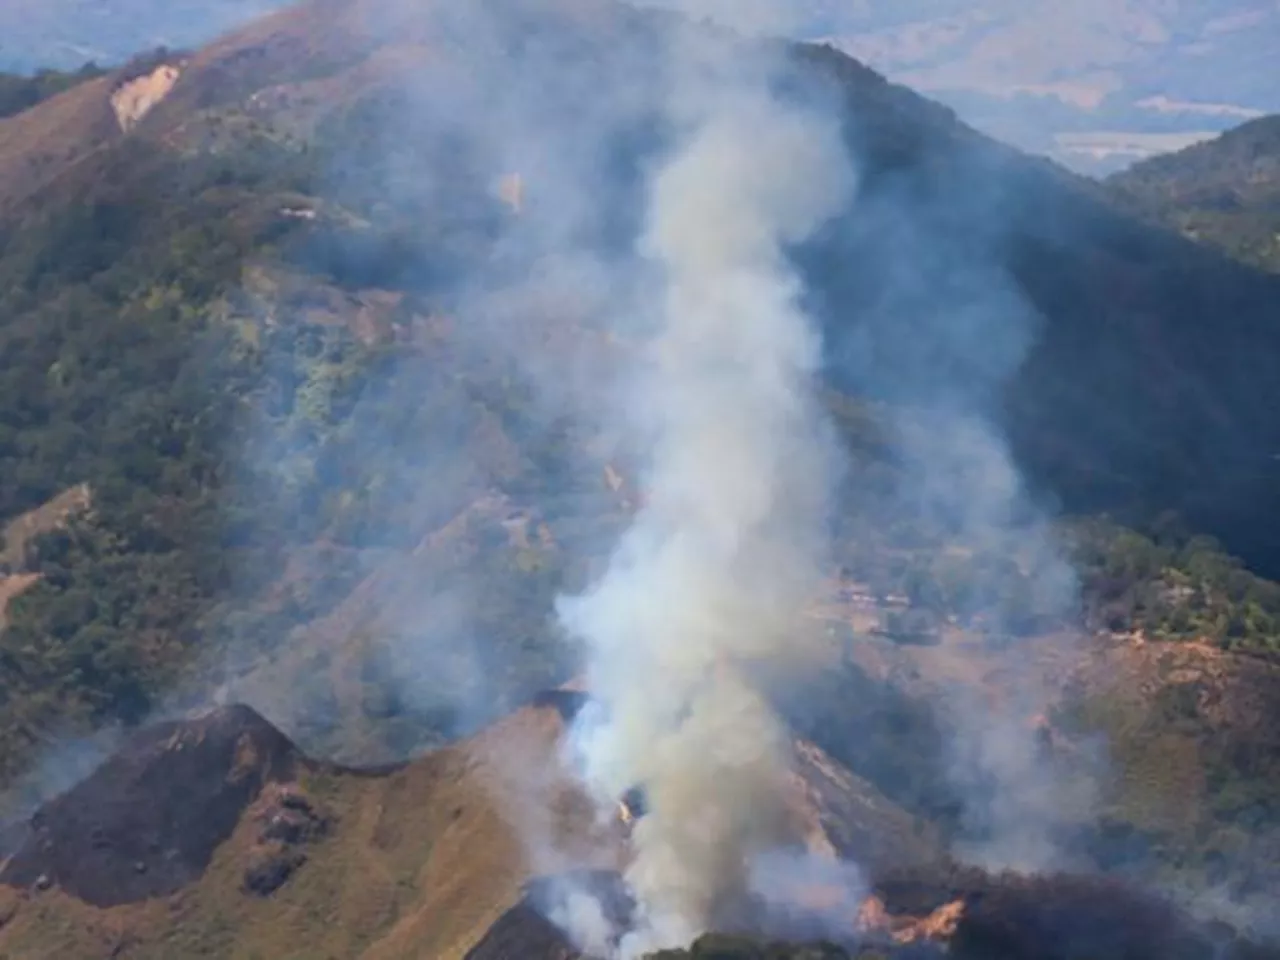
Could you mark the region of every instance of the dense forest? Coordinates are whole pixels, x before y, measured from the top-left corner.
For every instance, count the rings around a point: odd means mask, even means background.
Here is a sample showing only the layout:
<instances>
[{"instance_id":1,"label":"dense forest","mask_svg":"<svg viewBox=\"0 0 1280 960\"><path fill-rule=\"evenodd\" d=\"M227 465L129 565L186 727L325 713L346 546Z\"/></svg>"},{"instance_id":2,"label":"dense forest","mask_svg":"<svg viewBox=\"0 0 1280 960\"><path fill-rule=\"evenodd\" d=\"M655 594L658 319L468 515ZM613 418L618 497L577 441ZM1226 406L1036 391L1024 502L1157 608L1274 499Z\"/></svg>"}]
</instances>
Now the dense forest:
<instances>
[{"instance_id":1,"label":"dense forest","mask_svg":"<svg viewBox=\"0 0 1280 960\"><path fill-rule=\"evenodd\" d=\"M73 484L90 483L94 508L63 529L27 545L27 567L42 576L40 584L12 603L3 640L6 773L21 769L25 747L34 747L64 722L77 726L146 716L154 694L196 639L193 626L229 577L231 566L264 552L262 537L237 547L224 537L226 454L253 373L235 358L230 330L210 323L209 302L237 277L247 248L263 240L257 226L227 217L226 202L205 191L218 175L212 170L180 207L143 194L55 214L39 225L8 234L3 248L3 352L8 361L0 373L0 458L3 462L0 510L9 518L37 506ZM255 173L241 166L242 182L252 183Z\"/></svg>"}]
</instances>

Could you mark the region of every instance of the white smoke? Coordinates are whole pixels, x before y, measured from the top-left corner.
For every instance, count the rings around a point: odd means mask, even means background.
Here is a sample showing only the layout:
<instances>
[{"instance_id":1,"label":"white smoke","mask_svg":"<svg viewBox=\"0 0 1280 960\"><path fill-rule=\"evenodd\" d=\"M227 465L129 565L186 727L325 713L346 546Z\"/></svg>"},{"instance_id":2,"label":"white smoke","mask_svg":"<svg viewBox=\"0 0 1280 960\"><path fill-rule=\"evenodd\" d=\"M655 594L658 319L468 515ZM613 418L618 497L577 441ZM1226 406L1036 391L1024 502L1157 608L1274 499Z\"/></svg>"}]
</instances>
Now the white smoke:
<instances>
[{"instance_id":1,"label":"white smoke","mask_svg":"<svg viewBox=\"0 0 1280 960\"><path fill-rule=\"evenodd\" d=\"M767 915L765 919L770 934L792 941L827 941L846 942L858 936L860 918L869 890L860 869L854 864L778 850L761 858L752 865L752 889Z\"/></svg>"},{"instance_id":2,"label":"white smoke","mask_svg":"<svg viewBox=\"0 0 1280 960\"><path fill-rule=\"evenodd\" d=\"M610 953L613 934L612 924L606 915L600 901L589 892L567 884L563 890L562 900L549 911L549 919L563 930L572 931L578 946L587 956L606 956Z\"/></svg>"},{"instance_id":3,"label":"white smoke","mask_svg":"<svg viewBox=\"0 0 1280 960\"><path fill-rule=\"evenodd\" d=\"M647 228L639 249L660 278L652 298L659 317L631 395L631 437L647 454L643 507L617 548L606 573L585 595L561 602L561 621L588 646L588 688L598 707L579 728L577 743L585 779L606 804L638 784L646 791L647 814L636 825L627 880L638 905L638 921L619 949L624 956L688 943L749 889L754 859L798 840L786 804L789 737L757 682L761 673L805 657L799 615L820 581L831 466L824 421L811 391L821 357L818 334L798 304L800 287L785 254L846 204L854 184L838 131L820 118L788 105L770 91L764 77L749 79L704 61L679 65L681 80L667 114L686 134L651 182Z\"/></svg>"}]
</instances>

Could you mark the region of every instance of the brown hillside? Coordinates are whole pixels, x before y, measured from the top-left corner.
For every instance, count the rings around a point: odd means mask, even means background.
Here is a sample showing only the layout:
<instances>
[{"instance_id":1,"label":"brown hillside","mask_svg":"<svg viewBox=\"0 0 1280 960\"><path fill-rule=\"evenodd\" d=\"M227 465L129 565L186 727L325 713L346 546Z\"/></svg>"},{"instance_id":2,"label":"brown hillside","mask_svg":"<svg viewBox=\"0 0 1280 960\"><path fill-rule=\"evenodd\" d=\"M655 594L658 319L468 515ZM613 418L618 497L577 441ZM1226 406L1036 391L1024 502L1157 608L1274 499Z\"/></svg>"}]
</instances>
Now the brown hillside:
<instances>
[{"instance_id":1,"label":"brown hillside","mask_svg":"<svg viewBox=\"0 0 1280 960\"><path fill-rule=\"evenodd\" d=\"M205 720L152 730L67 795L42 809L34 819L36 834L4 871L6 923L0 933L0 950L25 957L99 957L106 941L118 956L155 958L192 955L298 957L459 957L517 897L524 870L522 848L510 825L499 759L503 750L544 767L561 723L555 710L527 709L470 741L395 770L358 773L306 762L257 716L232 707ZM125 877L134 871L135 848L177 825L203 820L211 805L233 818L203 871L191 869L181 889L164 897L144 879L121 891L112 907L95 906L75 894L85 886L82 870ZM75 838L91 849L85 806L101 808L116 819L96 860L77 862L67 844L47 849L39 837ZM274 755L259 750L256 765L228 750L246 724L279 748ZM188 792L184 775L197 787L216 788L214 801ZM251 771L237 788L220 788L239 768ZM198 753L182 744L204 744Z\"/></svg>"},{"instance_id":2,"label":"brown hillside","mask_svg":"<svg viewBox=\"0 0 1280 960\"><path fill-rule=\"evenodd\" d=\"M554 544L527 543L522 539L531 518L504 496L490 491L479 496L440 526L425 532L411 550L389 552L327 615L300 628L284 651L250 663L228 684L227 695L269 705L272 720L305 739L305 745L340 763L382 763L403 759L404 751L385 742L379 718L368 715L366 700L371 694L369 676L385 656L402 656L417 670L439 669L449 675L466 675L476 654L467 637L458 638L459 650L447 643L456 609L444 584L458 574L482 582L485 547L518 563L521 557L539 558L554 552ZM305 732L317 715L311 699L315 690L321 690L330 716L320 718L338 734L319 743ZM544 668L531 671L528 678L512 677L500 692L520 698L534 691L527 685L540 675L540 685L558 680ZM399 638L407 623L432 637L430 654L409 649L410 642ZM309 574L304 563L298 561L275 588L282 598ZM497 645L501 638L492 634L485 641ZM502 666L515 672L517 665L509 661ZM437 601L433 590L444 595Z\"/></svg>"},{"instance_id":3,"label":"brown hillside","mask_svg":"<svg viewBox=\"0 0 1280 960\"><path fill-rule=\"evenodd\" d=\"M111 97L125 84L161 68L181 65L176 81L136 125L135 134L156 149L187 146L202 127L205 112L229 107L237 113L293 124L299 113L328 113L435 60L453 55L432 19L388 0L309 0L261 18L188 55L159 58L148 55L110 75L86 82L14 117L0 121L0 215L18 207L28 212L43 204L89 189L112 165L107 148L124 137ZM555 5L560 14L599 33L603 42L628 19L615 4L579 0Z\"/></svg>"},{"instance_id":4,"label":"brown hillside","mask_svg":"<svg viewBox=\"0 0 1280 960\"><path fill-rule=\"evenodd\" d=\"M143 57L112 74L85 82L16 116L0 121L0 215L37 212L41 205L83 193L111 168L110 147L126 137L113 97L126 85L164 68L180 67L171 89L167 86L138 122L125 124L157 150L163 142L176 143L175 134L197 111L228 102L241 104L249 95L265 87L329 73L354 64L371 49L367 32L361 29L357 4L319 0L258 20L189 56Z\"/></svg>"},{"instance_id":5,"label":"brown hillside","mask_svg":"<svg viewBox=\"0 0 1280 960\"><path fill-rule=\"evenodd\" d=\"M94 79L76 86L17 115L0 120L0 212L6 211L19 201L43 189L65 171L117 137L121 133L109 103L113 82L109 76Z\"/></svg>"},{"instance_id":6,"label":"brown hillside","mask_svg":"<svg viewBox=\"0 0 1280 960\"><path fill-rule=\"evenodd\" d=\"M1140 635L1049 635L1021 637L1011 643L994 642L980 633L949 627L929 644L907 644L859 633L844 641L842 685L861 694L838 700L807 731L850 766L871 776L905 806L946 792L946 784L931 779L928 758L937 750L933 722L944 726L950 703L980 705L989 724L1001 719L1035 738L1037 753L1063 776L1057 814L1063 817L1064 850L1107 871L1134 872L1193 901L1204 888L1216 888L1224 915L1251 922L1274 915L1280 846L1275 817L1280 786L1280 664L1205 642L1153 640ZM863 614L860 607L836 597L820 611L833 624ZM1065 789L1083 786L1079 796Z\"/></svg>"},{"instance_id":7,"label":"brown hillside","mask_svg":"<svg viewBox=\"0 0 1280 960\"><path fill-rule=\"evenodd\" d=\"M179 956L362 957L372 960L462 957L519 899L530 876L578 867L612 871L622 866L624 830L618 825L595 828L590 807L557 771L556 746L582 695L553 690L475 737L400 767L360 772L309 761L255 712L239 707L147 730L73 790L43 807L13 842L15 851L0 874L0 951L23 957L68 960L101 956L104 946L118 957L155 958ZM825 772L807 787L820 798L820 809L807 808L806 790L797 792L798 814L830 832L819 844L842 850L881 849L885 862L924 864L938 859L925 834L911 834L909 818L817 750L801 745L811 764ZM839 818L854 809L862 811L855 822Z\"/></svg>"},{"instance_id":8,"label":"brown hillside","mask_svg":"<svg viewBox=\"0 0 1280 960\"><path fill-rule=\"evenodd\" d=\"M199 721L163 724L145 732L106 762L90 777L34 814L27 834L0 872L0 882L15 887L56 887L91 905L107 907L170 894L201 876L216 850L230 835L248 807L269 783L294 780L299 759L289 740L254 712L242 706L221 711Z\"/></svg>"},{"instance_id":9,"label":"brown hillside","mask_svg":"<svg viewBox=\"0 0 1280 960\"><path fill-rule=\"evenodd\" d=\"M1108 795L1110 815L1135 827L1148 838L1164 838L1193 846L1201 859L1204 880L1219 883L1228 864L1241 874L1235 881L1239 898L1270 910L1280 877L1280 834L1271 818L1280 779L1280 665L1228 652L1203 644L1150 642L1137 637L1101 641L1069 687L1063 713L1065 723L1106 734L1112 765L1118 772Z\"/></svg>"}]
</instances>

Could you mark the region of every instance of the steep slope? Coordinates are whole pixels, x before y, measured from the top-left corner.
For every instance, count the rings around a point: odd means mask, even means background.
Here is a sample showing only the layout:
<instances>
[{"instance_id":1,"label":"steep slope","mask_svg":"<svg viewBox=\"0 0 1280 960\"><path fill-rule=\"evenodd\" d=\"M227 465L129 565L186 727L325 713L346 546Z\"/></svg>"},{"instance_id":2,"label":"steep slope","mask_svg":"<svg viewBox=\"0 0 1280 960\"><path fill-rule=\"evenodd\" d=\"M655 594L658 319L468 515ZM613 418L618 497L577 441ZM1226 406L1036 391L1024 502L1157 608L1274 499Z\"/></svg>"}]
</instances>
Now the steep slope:
<instances>
[{"instance_id":1,"label":"steep slope","mask_svg":"<svg viewBox=\"0 0 1280 960\"><path fill-rule=\"evenodd\" d=\"M43 69L32 75L0 73L0 118L12 116L81 82L95 78L107 71L93 64L86 64L75 71L62 71Z\"/></svg>"},{"instance_id":2,"label":"steep slope","mask_svg":"<svg viewBox=\"0 0 1280 960\"><path fill-rule=\"evenodd\" d=\"M1092 169L1091 159L1101 153L1104 169L1115 169L1118 162L1216 131L1253 111L1274 111L1277 105L1266 81L1276 26L1275 12L1240 0L1172 7L1144 0L1115 3L1082 3L1063 10L991 0L974 6L934 3L899 5L811 2L793 5L792 21L799 38L828 38L883 72L960 108L968 121L1027 150L1047 153ZM278 0L219 0L215 2L158 4L152 0L116 0L107 6L79 0L56 0L33 12L0 6L0 69L25 71L44 66L72 68L89 59L115 64L147 46L190 47L205 43L219 33L286 4Z\"/></svg>"},{"instance_id":3,"label":"steep slope","mask_svg":"<svg viewBox=\"0 0 1280 960\"><path fill-rule=\"evenodd\" d=\"M853 121L866 166L861 228L854 225L818 269L824 303L830 305L831 364L835 381L900 402L997 404L1019 461L1041 489L1053 493L1070 511L1111 510L1131 518L1151 517L1154 504L1181 511L1194 529L1218 534L1236 551L1265 567L1273 550L1255 518L1266 513L1275 474L1273 431L1239 387L1273 382L1275 281L1126 218L1056 171L963 135L963 130L924 122L924 107L886 86L875 99L855 96L857 70L833 54L814 53L844 80ZM894 117L917 117L914 137L900 140L904 127L880 128L876 104L894 104ZM896 370L889 383L881 382L866 355ZM1020 363L1016 344L1030 341Z\"/></svg>"},{"instance_id":4,"label":"steep slope","mask_svg":"<svg viewBox=\"0 0 1280 960\"><path fill-rule=\"evenodd\" d=\"M144 730L85 780L40 810L25 827L7 832L0 874L0 949L31 958L239 956L568 960L581 955L549 920L571 877L577 890L594 889L616 924L625 925L628 909L614 872L626 857L626 826L600 823L559 766L557 745L582 696L569 691L551 691L474 737L401 766L357 771L310 760L252 710L238 706ZM794 812L821 825L810 846L849 857L878 849L864 864L876 896L859 919L868 956L923 957L949 942L954 956L1014 960L1087 956L1270 957L1224 928L1201 928L1163 902L1097 879L992 877L946 865L937 848L899 828L909 818L810 744L800 743L806 762ZM691 956L754 957L761 948L747 938L701 940ZM862 808L875 814L847 819L838 812ZM766 956L789 957L788 948L776 944ZM846 956L830 945L822 957Z\"/></svg>"},{"instance_id":5,"label":"steep slope","mask_svg":"<svg viewBox=\"0 0 1280 960\"><path fill-rule=\"evenodd\" d=\"M283 739L257 716L230 708L206 720L148 733L77 788L36 815L35 834L6 865L1 881L8 884L3 948L23 956L99 956L105 942L121 956L238 955L255 951L271 956L459 956L518 893L523 855L505 810L497 752L543 764L560 723L554 711L533 710L514 716L481 737L397 770L357 773L310 762L292 749L250 752L241 743L258 731ZM216 825L225 836L209 848L212 858L172 885L135 870L131 845L157 839L157 864L171 863L167 843L195 843ZM77 815L108 840L92 861L67 861L59 871L40 836L67 837L82 797L91 805ZM95 868L115 870L132 885L85 890ZM187 817L205 825L196 837L182 832L162 838L150 831L179 828ZM201 733L225 731L232 753L212 751ZM193 757L202 760L190 785L180 774ZM206 781L228 784L211 793L184 791ZM215 810L224 815L221 825L207 817Z\"/></svg>"},{"instance_id":6,"label":"steep slope","mask_svg":"<svg viewBox=\"0 0 1280 960\"><path fill-rule=\"evenodd\" d=\"M112 84L110 77L102 76L76 85L32 109L0 120L0 180L4 185L3 196L22 195L37 189L45 179L101 146L119 132L112 120L108 101Z\"/></svg>"},{"instance_id":7,"label":"steep slope","mask_svg":"<svg viewBox=\"0 0 1280 960\"><path fill-rule=\"evenodd\" d=\"M1280 116L1269 116L1242 125L1209 142L1141 163L1108 179L1107 185L1120 201L1193 239L1220 248L1246 262L1273 271L1280 271Z\"/></svg>"},{"instance_id":8,"label":"steep slope","mask_svg":"<svg viewBox=\"0 0 1280 960\"><path fill-rule=\"evenodd\" d=\"M1115 958L1169 956L1187 960L1273 958L1277 948L1242 938L1226 927L1198 924L1168 904L1114 883L1069 876L1030 878L986 876L976 871L935 872L884 879L861 913L862 935L857 944L787 942L746 934L708 934L684 949L653 953L654 960L855 960L959 957L964 960L1065 960L1078 957ZM505 913L468 955L467 960L575 960L591 956L575 948L537 908L550 895L534 883L520 903ZM895 905L894 913L887 912L881 895ZM597 888L607 884L607 878L596 878ZM949 899L931 912L927 906Z\"/></svg>"},{"instance_id":9,"label":"steep slope","mask_svg":"<svg viewBox=\"0 0 1280 960\"><path fill-rule=\"evenodd\" d=\"M550 370L570 385L583 368L605 380L627 345L598 329L608 301L571 287L475 311L457 281L489 268L524 278L535 264L492 257L551 220L537 156L522 170L518 212L495 189L517 160L487 141L512 126L563 117L566 143L593 142L592 104L629 103L605 144L620 157L578 187L608 196L600 245L628 244L634 230L636 169L656 145L650 117L624 95L649 76L665 20L602 1L500 4L502 27L475 48L451 44L446 23L398 4L325 0L266 17L192 54L145 63L180 68L172 89L125 133L110 104L114 81L92 81L11 119L25 135L5 136L0 265L0 516L12 517L81 481L94 486L95 515L35 544L43 580L14 603L0 645L0 767L9 780L27 769L54 734L143 719L169 699L202 702L222 684L324 755L392 759L475 729L537 688L567 677L574 653L547 621L554 596L585 581L627 511L629 468L583 440L592 433L534 387L520 355L572 357L581 368ZM901 536L883 529L902 516L867 492L901 485L892 442L901 407L963 402L995 412L1039 489L1075 509L1109 508L1143 518L1178 508L1260 563L1277 561L1276 479L1277 281L1114 211L1093 187L982 138L943 110L827 48L789 48L797 93L841 104L863 179L859 206L801 257L827 328L831 382L859 399L832 397L859 471L842 510L841 553L882 534L890 561L943 557L955 533L925 514ZM1256 583L1227 572L1202 631L1217 643L1274 647L1274 612ZM540 111L497 111L478 135L436 91L523 92L530 69L549 78ZM897 772L903 730L927 732L891 691L866 711L880 733L856 772ZM887 597L914 579L913 606L936 578L897 570ZM870 689L851 672L822 706ZM889 405L883 419L858 414L874 400ZM1028 356L995 348L1026 336ZM1165 595L1161 569L1142 585ZM937 620L962 615L938 600Z\"/></svg>"},{"instance_id":10,"label":"steep slope","mask_svg":"<svg viewBox=\"0 0 1280 960\"><path fill-rule=\"evenodd\" d=\"M1228 654L1204 644L1151 643L1140 638L1098 644L1072 681L1059 719L1067 728L1104 733L1116 775L1107 787L1102 820L1126 838L1108 846L1101 833L1098 848L1102 861L1124 870L1141 863L1160 846L1179 849L1186 868L1182 882L1228 889L1239 902L1253 901L1263 908L1280 878L1274 867L1280 846L1275 809L1275 786L1280 780L1274 715L1280 700L1280 671L1274 665Z\"/></svg>"},{"instance_id":11,"label":"steep slope","mask_svg":"<svg viewBox=\"0 0 1280 960\"><path fill-rule=\"evenodd\" d=\"M626 834L621 824L592 826L596 817L559 768L557 744L579 695L552 692L472 738L393 769L355 771L309 760L257 714L241 706L143 731L87 779L37 812L27 829L9 833L7 859L0 871L6 921L0 929L0 949L26 957L88 958L110 949L119 957L218 956L327 956L460 958L521 895L522 884L538 870L558 871L557 864L618 868ZM820 811L797 792L797 815L826 823L857 846L880 850L883 862L924 866L938 854L873 787L846 773L839 775L838 798L830 781L812 784L826 796ZM856 821L839 821L840 804L875 812ZM810 745L806 747L830 771L837 766Z\"/></svg>"},{"instance_id":12,"label":"steep slope","mask_svg":"<svg viewBox=\"0 0 1280 960\"><path fill-rule=\"evenodd\" d=\"M85 781L38 812L0 872L0 881L16 887L55 886L94 906L109 907L174 893L203 874L218 847L229 837L247 807L271 783L293 780L298 759L288 740L246 707L217 714L195 724L167 724L146 731Z\"/></svg>"}]
</instances>

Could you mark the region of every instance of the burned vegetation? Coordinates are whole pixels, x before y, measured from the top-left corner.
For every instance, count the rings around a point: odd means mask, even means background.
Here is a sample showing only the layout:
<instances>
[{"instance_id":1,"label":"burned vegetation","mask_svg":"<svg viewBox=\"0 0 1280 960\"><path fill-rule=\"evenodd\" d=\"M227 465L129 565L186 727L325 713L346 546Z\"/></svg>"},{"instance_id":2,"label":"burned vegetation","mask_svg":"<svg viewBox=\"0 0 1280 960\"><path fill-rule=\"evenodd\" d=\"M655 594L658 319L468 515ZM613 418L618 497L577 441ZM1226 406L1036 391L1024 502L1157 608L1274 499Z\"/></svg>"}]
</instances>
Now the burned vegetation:
<instances>
[{"instance_id":1,"label":"burned vegetation","mask_svg":"<svg viewBox=\"0 0 1280 960\"><path fill-rule=\"evenodd\" d=\"M652 960L922 960L950 957L960 960L1280 960L1280 945L1259 943L1222 923L1198 923L1167 901L1102 877L993 875L974 869L939 866L882 877L863 908L857 935L808 942L780 941L763 931L750 929L708 934L686 949L659 951ZM576 905L593 900L615 946L628 929L633 906L618 875L596 870L539 879L525 886L525 895L466 956L468 960L592 960L596 955L580 950L554 921L564 921Z\"/></svg>"},{"instance_id":2,"label":"burned vegetation","mask_svg":"<svg viewBox=\"0 0 1280 960\"><path fill-rule=\"evenodd\" d=\"M219 710L199 720L165 723L143 731L77 786L43 806L28 823L12 832L12 855L0 872L0 883L15 887L46 889L54 886L94 906L109 907L173 893L202 876L218 847L230 837L247 810L269 786L292 781L304 761L289 739L249 707L238 706ZM282 793L280 818L263 826L285 838L317 829L312 811L295 809Z\"/></svg>"},{"instance_id":3,"label":"burned vegetation","mask_svg":"<svg viewBox=\"0 0 1280 960\"><path fill-rule=\"evenodd\" d=\"M342 842L345 815L335 815L321 784L329 773L357 773L308 760L282 733L248 707L229 707L198 719L162 724L142 732L78 786L41 808L30 822L4 832L6 860L0 881L38 912L46 892L60 892L93 907L114 907L174 895L202 878L223 845L235 839L234 874L242 903L274 898L310 860L323 861L328 841ZM870 869L869 890L860 910L836 923L778 927L775 911L753 901L689 948L657 954L665 960L871 960L913 960L943 956L973 960L1280 960L1280 949L1251 941L1228 926L1197 923L1175 905L1103 876L997 876L937 860L908 867L890 861ZM603 937L615 945L634 927L636 908L623 877L614 869L591 869L532 879L467 941L466 960L590 960L565 929L573 912L589 908ZM584 701L569 690L536 697L532 708L574 714ZM354 778L365 783L398 776L397 770L366 770ZM624 798L634 819L645 815L642 791ZM448 843L448 828L431 843ZM837 941L805 943L812 936Z\"/></svg>"}]
</instances>

